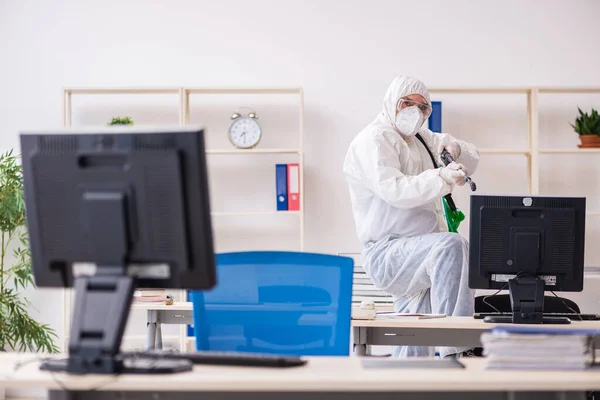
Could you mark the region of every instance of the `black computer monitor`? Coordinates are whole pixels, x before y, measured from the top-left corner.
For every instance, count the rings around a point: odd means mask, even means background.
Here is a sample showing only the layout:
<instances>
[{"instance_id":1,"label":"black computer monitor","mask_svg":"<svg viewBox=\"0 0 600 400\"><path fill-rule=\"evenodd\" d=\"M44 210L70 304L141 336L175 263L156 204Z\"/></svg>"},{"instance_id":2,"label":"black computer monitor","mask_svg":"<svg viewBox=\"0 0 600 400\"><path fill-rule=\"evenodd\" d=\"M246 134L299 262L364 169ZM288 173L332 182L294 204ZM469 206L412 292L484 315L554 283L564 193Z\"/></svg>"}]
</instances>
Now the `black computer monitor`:
<instances>
[{"instance_id":1,"label":"black computer monitor","mask_svg":"<svg viewBox=\"0 0 600 400\"><path fill-rule=\"evenodd\" d=\"M210 289L216 284L216 280L204 139L202 129L177 128L152 130L126 127L101 129L88 132L76 131L21 134L25 202L34 277L37 285L43 287L75 287L75 297L72 323L69 341L69 358L64 362L49 362L43 368L82 373L109 373L145 371L165 372L190 369L191 363L179 360L154 360L126 359L119 352L135 288Z\"/></svg>"},{"instance_id":2,"label":"black computer monitor","mask_svg":"<svg viewBox=\"0 0 600 400\"><path fill-rule=\"evenodd\" d=\"M577 292L583 290L586 204L586 198L526 196L501 196L471 195L470 224L469 287L475 289L509 289L513 316L486 317L486 322L530 323L570 323L567 318L551 318L543 316L544 290Z\"/></svg>"}]
</instances>

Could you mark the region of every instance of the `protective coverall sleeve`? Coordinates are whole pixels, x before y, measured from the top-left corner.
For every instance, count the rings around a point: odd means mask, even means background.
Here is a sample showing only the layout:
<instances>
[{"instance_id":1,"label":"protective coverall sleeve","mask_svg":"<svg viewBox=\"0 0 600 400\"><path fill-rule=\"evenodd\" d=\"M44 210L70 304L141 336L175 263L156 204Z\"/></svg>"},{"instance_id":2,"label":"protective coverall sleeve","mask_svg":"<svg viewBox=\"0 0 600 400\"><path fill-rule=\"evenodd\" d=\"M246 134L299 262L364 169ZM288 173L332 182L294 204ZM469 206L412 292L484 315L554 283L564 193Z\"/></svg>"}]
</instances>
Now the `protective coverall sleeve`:
<instances>
[{"instance_id":1,"label":"protective coverall sleeve","mask_svg":"<svg viewBox=\"0 0 600 400\"><path fill-rule=\"evenodd\" d=\"M421 206L437 199L451 192L451 187L439 176L439 169L429 169L416 176L405 175L401 170L400 155L391 143L382 138L373 138L356 150L360 153L361 165L368 186L371 191L392 206L399 208L411 208Z\"/></svg>"},{"instance_id":2,"label":"protective coverall sleeve","mask_svg":"<svg viewBox=\"0 0 600 400\"><path fill-rule=\"evenodd\" d=\"M474 174L477 168L479 160L479 153L475 146L472 144L455 138L449 134L445 133L434 133L428 129L423 129L421 134L434 153L436 150L443 141L454 142L458 144L460 148L460 154L456 162L462 164L466 169L470 175Z\"/></svg>"}]
</instances>

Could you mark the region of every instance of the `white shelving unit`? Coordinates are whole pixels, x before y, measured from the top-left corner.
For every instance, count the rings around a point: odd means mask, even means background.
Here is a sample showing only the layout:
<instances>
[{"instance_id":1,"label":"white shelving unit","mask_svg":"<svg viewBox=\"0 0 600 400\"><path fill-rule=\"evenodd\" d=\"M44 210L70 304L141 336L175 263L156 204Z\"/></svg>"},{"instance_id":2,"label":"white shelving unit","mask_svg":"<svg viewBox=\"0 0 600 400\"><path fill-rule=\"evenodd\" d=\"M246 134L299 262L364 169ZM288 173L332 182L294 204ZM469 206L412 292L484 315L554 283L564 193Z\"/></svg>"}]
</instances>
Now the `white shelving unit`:
<instances>
[{"instance_id":1,"label":"white shelving unit","mask_svg":"<svg viewBox=\"0 0 600 400\"><path fill-rule=\"evenodd\" d=\"M600 154L600 149L560 148L540 148L539 143L540 134L539 123L539 109L538 102L541 94L600 94L600 87L515 87L511 88L493 87L463 87L459 88L447 87L429 88L432 98L437 94L523 94L527 96L528 141L530 147L521 149L491 149L483 148L479 149L480 154L503 155L523 155L527 158L528 176L528 185L529 195L540 195L540 186L539 155L544 154ZM600 210L595 210L586 213L587 217L600 217Z\"/></svg>"},{"instance_id":2,"label":"white shelving unit","mask_svg":"<svg viewBox=\"0 0 600 400\"><path fill-rule=\"evenodd\" d=\"M299 249L304 250L305 215L304 210L304 119L304 96L302 88L211 88L183 87L180 92L181 100L181 117L183 125L188 125L190 122L191 111L190 106L190 95L259 95L263 96L274 95L291 95L298 96L299 103L298 117L298 148L277 148L273 149L265 148L257 148L245 150L231 149L210 149L206 151L207 155L246 155L250 154L261 155L285 154L297 156L300 173L300 211L292 211L284 212L280 211L248 212L214 212L212 216L246 216L295 215L300 218L300 228L299 236L300 242Z\"/></svg>"},{"instance_id":3,"label":"white shelving unit","mask_svg":"<svg viewBox=\"0 0 600 400\"><path fill-rule=\"evenodd\" d=\"M146 88L133 87L129 88L64 88L62 95L62 116L63 126L68 127L72 127L72 101L74 95L154 95L177 94L181 99L182 88L176 87L160 87ZM183 118L183 110L180 103L179 112L179 124L182 124Z\"/></svg>"},{"instance_id":4,"label":"white shelving unit","mask_svg":"<svg viewBox=\"0 0 600 400\"><path fill-rule=\"evenodd\" d=\"M256 211L234 211L212 212L211 215L216 218L223 218L243 216L271 218L299 218L299 251L304 249L305 216L304 207L304 96L302 88L208 88L186 87L115 87L111 88L64 88L62 95L62 121L64 127L71 127L73 122L73 97L80 95L178 95L178 120L172 124L188 125L190 120L190 95L257 95L261 96L276 95L287 95L298 96L298 147L292 148L257 148L245 150L240 150L232 148L214 149L206 149L207 156L267 155L288 155L296 157L300 173L300 211L278 211L274 210ZM62 344L63 350L67 348L73 298L72 290L63 290L63 329L65 336ZM181 350L186 350L193 338L187 338L186 326L181 325L178 336ZM176 291L179 299L185 299L187 295L186 290ZM141 339L144 335L128 335L123 339Z\"/></svg>"}]
</instances>

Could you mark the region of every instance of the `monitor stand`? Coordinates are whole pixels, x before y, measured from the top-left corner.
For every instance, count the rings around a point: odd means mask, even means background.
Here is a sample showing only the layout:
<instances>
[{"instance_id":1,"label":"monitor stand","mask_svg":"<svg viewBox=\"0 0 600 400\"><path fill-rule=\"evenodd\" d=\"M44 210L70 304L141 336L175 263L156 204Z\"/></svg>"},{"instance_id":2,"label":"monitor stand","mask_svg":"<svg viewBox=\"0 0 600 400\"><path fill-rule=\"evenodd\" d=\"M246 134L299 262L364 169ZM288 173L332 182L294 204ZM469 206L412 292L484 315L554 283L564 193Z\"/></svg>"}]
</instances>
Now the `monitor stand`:
<instances>
[{"instance_id":1,"label":"monitor stand","mask_svg":"<svg viewBox=\"0 0 600 400\"><path fill-rule=\"evenodd\" d=\"M120 354L120 348L134 293L136 278L127 275L126 265L129 253L127 193L120 189L93 188L83 192L81 197L83 222L86 229L84 233L89 241L92 260L96 262L97 267L94 275L76 277L74 282L75 300L69 342L69 355L67 359L48 361L41 365L41 370L58 371L81 374L158 373L168 373L189 371L193 368L190 360L147 359Z\"/></svg>"},{"instance_id":2,"label":"monitor stand","mask_svg":"<svg viewBox=\"0 0 600 400\"><path fill-rule=\"evenodd\" d=\"M512 310L512 316L488 316L484 318L484 322L491 323L535 324L571 324L570 318L564 317L549 317L543 315L545 281L537 277L519 277L509 280L509 293Z\"/></svg>"},{"instance_id":3,"label":"monitor stand","mask_svg":"<svg viewBox=\"0 0 600 400\"><path fill-rule=\"evenodd\" d=\"M128 317L134 289L134 278L126 276L97 276L75 278L75 303L69 342L69 358L45 361L41 366L42 370L80 374L110 374L133 373L151 374L170 373L190 371L194 365L188 360L174 360L126 356L119 352L125 327Z\"/></svg>"}]
</instances>

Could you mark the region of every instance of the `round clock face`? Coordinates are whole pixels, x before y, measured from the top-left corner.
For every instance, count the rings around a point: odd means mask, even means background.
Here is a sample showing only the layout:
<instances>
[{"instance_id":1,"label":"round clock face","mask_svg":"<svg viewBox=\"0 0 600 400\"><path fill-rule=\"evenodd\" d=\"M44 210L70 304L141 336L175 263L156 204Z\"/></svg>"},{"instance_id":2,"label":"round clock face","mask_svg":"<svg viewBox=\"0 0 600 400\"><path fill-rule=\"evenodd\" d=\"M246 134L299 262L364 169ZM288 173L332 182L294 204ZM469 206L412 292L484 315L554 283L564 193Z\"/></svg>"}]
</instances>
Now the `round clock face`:
<instances>
[{"instance_id":1,"label":"round clock face","mask_svg":"<svg viewBox=\"0 0 600 400\"><path fill-rule=\"evenodd\" d=\"M261 127L255 119L248 117L240 117L233 121L229 129L229 139L234 146L245 149L254 147L259 143L261 136Z\"/></svg>"}]
</instances>

